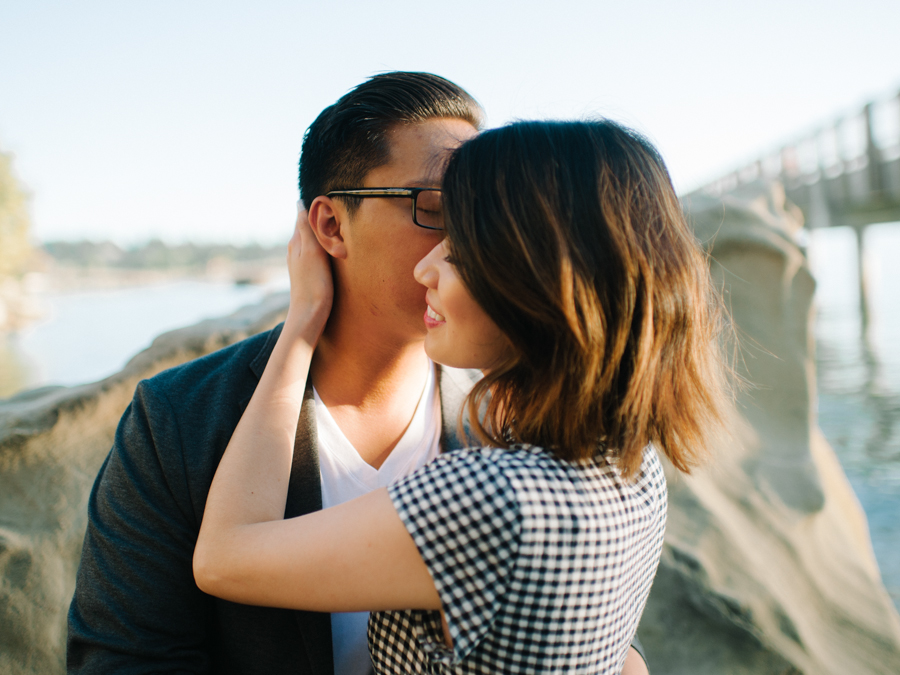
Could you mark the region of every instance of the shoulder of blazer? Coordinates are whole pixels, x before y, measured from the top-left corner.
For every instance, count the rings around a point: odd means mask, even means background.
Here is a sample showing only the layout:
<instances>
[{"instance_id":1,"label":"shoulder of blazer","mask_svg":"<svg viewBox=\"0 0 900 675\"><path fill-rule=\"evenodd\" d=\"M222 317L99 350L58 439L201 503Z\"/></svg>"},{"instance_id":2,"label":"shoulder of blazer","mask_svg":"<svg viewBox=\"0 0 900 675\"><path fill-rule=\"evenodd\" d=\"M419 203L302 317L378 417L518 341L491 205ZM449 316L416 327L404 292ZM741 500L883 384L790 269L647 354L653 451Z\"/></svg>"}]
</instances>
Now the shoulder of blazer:
<instances>
[{"instance_id":1,"label":"shoulder of blazer","mask_svg":"<svg viewBox=\"0 0 900 675\"><path fill-rule=\"evenodd\" d=\"M253 336L224 348L166 370L147 380L144 384L165 394L176 411L188 409L195 405L204 410L216 409L219 414L235 409L240 415L253 393L281 331L281 324L272 329Z\"/></svg>"},{"instance_id":2,"label":"shoulder of blazer","mask_svg":"<svg viewBox=\"0 0 900 675\"><path fill-rule=\"evenodd\" d=\"M148 413L149 434L156 435L154 429L175 429L178 447L157 448L166 464L178 469L181 479L195 499L195 507L202 513L206 494L219 461L256 387L281 330L280 325L270 331L256 335L205 356L172 368L140 383L139 390L150 390L154 398L166 402ZM299 423L287 510L297 515L321 508L318 455L315 430L314 407L305 400Z\"/></svg>"}]
</instances>

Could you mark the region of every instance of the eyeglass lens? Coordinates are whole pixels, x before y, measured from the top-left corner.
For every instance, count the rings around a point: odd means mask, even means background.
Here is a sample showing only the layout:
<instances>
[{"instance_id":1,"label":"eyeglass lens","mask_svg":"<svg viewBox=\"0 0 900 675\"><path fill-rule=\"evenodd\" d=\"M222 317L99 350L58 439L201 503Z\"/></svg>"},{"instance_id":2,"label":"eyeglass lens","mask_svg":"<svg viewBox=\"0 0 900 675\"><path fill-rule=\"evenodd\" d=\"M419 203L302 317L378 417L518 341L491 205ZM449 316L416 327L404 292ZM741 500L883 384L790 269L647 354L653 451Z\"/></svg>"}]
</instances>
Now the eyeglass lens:
<instances>
[{"instance_id":1,"label":"eyeglass lens","mask_svg":"<svg viewBox=\"0 0 900 675\"><path fill-rule=\"evenodd\" d=\"M433 229L443 229L443 213L441 192L428 190L420 192L416 195L414 208L415 208L414 219L417 225Z\"/></svg>"}]
</instances>

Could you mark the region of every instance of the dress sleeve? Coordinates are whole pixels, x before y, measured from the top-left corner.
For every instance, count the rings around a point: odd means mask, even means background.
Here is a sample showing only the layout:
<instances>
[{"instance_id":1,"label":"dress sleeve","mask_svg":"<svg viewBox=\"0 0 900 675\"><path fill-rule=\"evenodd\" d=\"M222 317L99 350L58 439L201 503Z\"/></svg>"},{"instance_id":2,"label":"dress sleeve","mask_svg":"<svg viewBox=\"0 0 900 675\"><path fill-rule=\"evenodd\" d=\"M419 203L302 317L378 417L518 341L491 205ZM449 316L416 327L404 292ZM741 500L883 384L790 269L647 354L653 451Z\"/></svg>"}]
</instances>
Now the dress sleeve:
<instances>
[{"instance_id":1,"label":"dress sleeve","mask_svg":"<svg viewBox=\"0 0 900 675\"><path fill-rule=\"evenodd\" d=\"M463 450L445 454L419 471L398 481L389 488L389 494L401 519L414 541L433 579L440 598L453 642L453 656L456 661L465 658L484 636L494 621L498 605L506 590L505 579L515 565L521 533L521 518L513 487L487 451Z\"/></svg>"}]
</instances>

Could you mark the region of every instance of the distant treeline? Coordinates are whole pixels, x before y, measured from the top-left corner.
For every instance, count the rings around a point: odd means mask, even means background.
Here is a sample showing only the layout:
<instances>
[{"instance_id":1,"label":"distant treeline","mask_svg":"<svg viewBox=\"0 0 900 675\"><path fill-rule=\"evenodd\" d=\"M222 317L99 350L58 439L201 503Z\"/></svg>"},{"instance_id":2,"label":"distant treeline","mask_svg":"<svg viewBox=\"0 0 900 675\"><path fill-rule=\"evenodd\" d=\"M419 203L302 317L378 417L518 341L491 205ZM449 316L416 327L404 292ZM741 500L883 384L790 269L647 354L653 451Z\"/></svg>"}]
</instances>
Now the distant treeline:
<instances>
[{"instance_id":1,"label":"distant treeline","mask_svg":"<svg viewBox=\"0 0 900 675\"><path fill-rule=\"evenodd\" d=\"M236 262L249 262L284 256L287 252L284 245L266 247L255 244L240 246L225 244L192 244L168 245L158 239L136 246L124 249L112 242L72 241L57 241L44 243L42 249L61 265L83 267L106 267L126 269L151 269L202 268L213 260L226 260Z\"/></svg>"},{"instance_id":2,"label":"distant treeline","mask_svg":"<svg viewBox=\"0 0 900 675\"><path fill-rule=\"evenodd\" d=\"M15 176L12 166L13 155L0 151L0 281L6 277L20 277L27 269L32 256L32 251L29 239L29 230L30 224L27 209L27 194Z\"/></svg>"}]
</instances>

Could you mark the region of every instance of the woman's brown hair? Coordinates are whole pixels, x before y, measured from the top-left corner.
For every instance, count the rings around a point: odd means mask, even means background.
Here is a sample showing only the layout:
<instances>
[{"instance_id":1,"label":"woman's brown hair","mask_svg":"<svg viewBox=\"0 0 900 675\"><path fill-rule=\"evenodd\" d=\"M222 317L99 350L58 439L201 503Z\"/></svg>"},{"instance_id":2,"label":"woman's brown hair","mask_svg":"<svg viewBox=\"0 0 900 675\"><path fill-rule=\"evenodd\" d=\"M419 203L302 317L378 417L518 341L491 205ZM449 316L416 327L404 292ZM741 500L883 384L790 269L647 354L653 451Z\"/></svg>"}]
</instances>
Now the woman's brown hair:
<instances>
[{"instance_id":1,"label":"woman's brown hair","mask_svg":"<svg viewBox=\"0 0 900 675\"><path fill-rule=\"evenodd\" d=\"M614 459L625 477L637 475L648 442L661 449L678 469L687 472L705 457L711 436L725 415L727 373L718 344L721 316L710 282L705 258L687 225L664 163L655 148L638 134L608 120L577 122L522 122L486 132L460 147L451 160L444 179L445 225L451 257L469 291L511 341L514 355L479 381L468 397L467 410L480 441L505 448L515 441L541 445L567 461L585 460L601 452Z\"/></svg>"}]
</instances>

